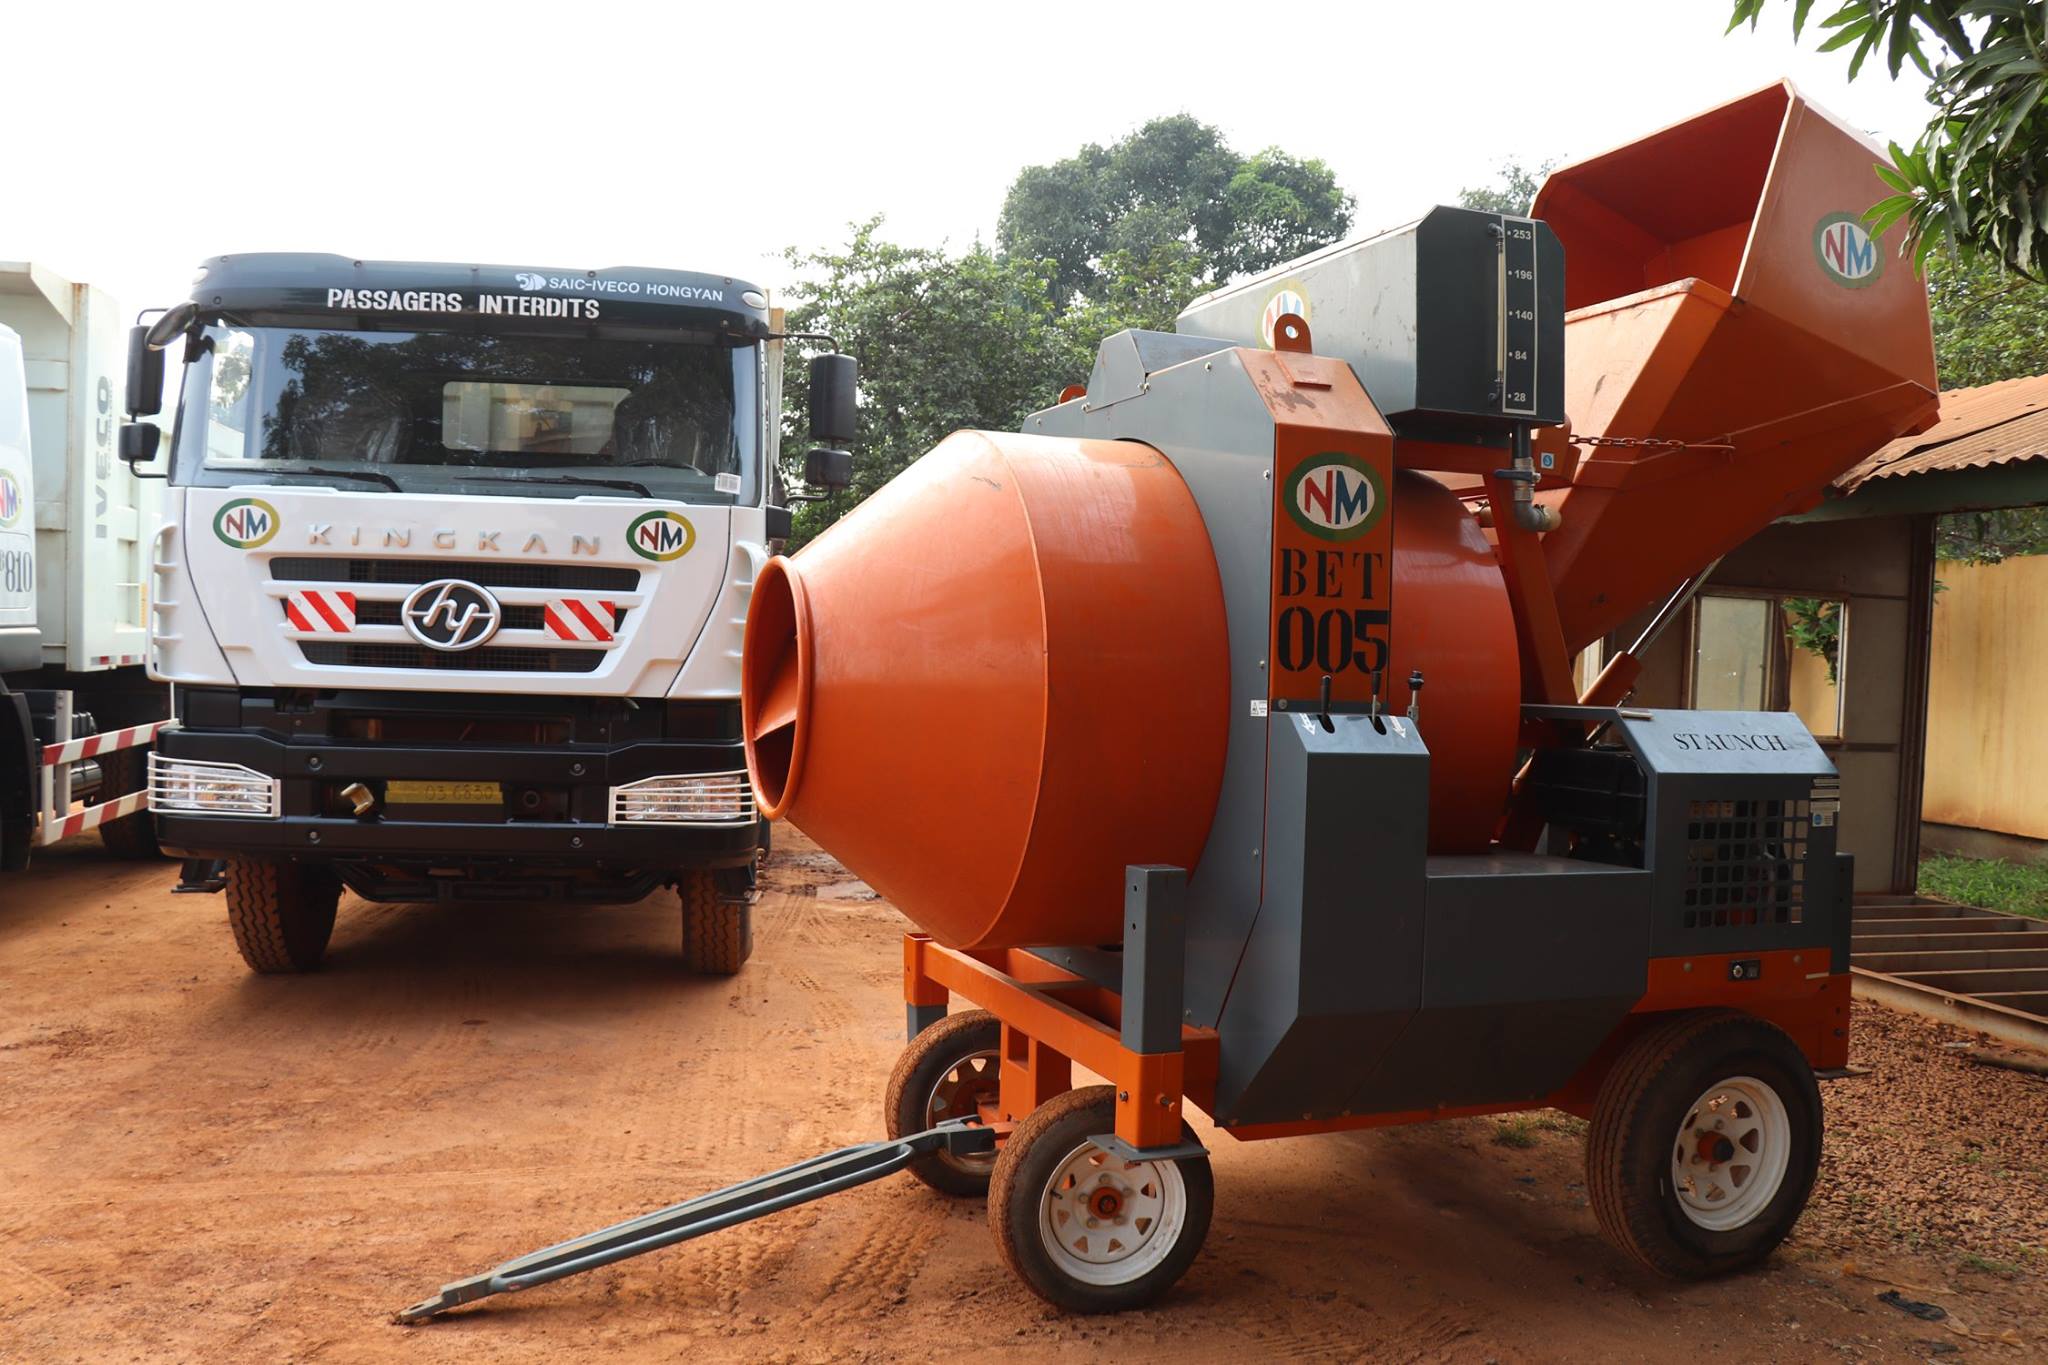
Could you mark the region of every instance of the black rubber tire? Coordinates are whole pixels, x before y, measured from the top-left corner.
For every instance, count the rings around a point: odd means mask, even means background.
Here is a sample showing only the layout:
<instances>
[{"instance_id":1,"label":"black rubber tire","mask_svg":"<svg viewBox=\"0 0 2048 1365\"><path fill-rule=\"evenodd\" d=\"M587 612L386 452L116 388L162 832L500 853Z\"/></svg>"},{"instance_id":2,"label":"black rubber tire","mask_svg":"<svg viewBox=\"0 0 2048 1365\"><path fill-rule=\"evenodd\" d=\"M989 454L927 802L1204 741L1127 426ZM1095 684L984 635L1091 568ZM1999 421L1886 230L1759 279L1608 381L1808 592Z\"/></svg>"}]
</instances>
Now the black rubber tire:
<instances>
[{"instance_id":1,"label":"black rubber tire","mask_svg":"<svg viewBox=\"0 0 2048 1365\"><path fill-rule=\"evenodd\" d=\"M702 868L683 872L676 885L681 908L682 952L687 970L706 975L736 975L751 955L754 946L751 919L751 867L733 870L744 875L739 878Z\"/></svg>"},{"instance_id":2,"label":"black rubber tire","mask_svg":"<svg viewBox=\"0 0 2048 1365\"><path fill-rule=\"evenodd\" d=\"M1717 1010L1684 1013L1652 1025L1625 1048L1601 1083L1586 1145L1586 1187L1602 1235L1620 1250L1654 1271L1676 1278L1697 1279L1729 1273L1761 1262L1780 1244L1801 1215L1817 1177L1822 1143L1823 1110L1812 1068L1791 1038L1772 1024L1744 1013ZM1785 1107L1790 1126L1788 1162L1778 1193L1749 1223L1723 1232L1705 1229L1685 1216L1671 1178L1672 1144L1687 1116L1686 1108L1710 1087L1734 1076L1750 1076L1770 1086Z\"/></svg>"},{"instance_id":3,"label":"black rubber tire","mask_svg":"<svg viewBox=\"0 0 2048 1365\"><path fill-rule=\"evenodd\" d=\"M1156 1301L1176 1283L1198 1255L1210 1225L1214 1199L1213 1178L1207 1156L1176 1160L1188 1201L1183 1223L1174 1246L1158 1265L1127 1283L1108 1285L1089 1284L1066 1273L1049 1257L1040 1234L1039 1214L1046 1187L1069 1156L1095 1136L1112 1132L1115 1124L1115 1090L1105 1085L1072 1090L1040 1106L1014 1129L998 1154L989 1194L989 1218L1001 1258L1033 1292L1058 1308L1080 1313L1113 1313L1139 1308ZM1192 1129L1182 1123L1183 1141L1196 1141Z\"/></svg>"},{"instance_id":4,"label":"black rubber tire","mask_svg":"<svg viewBox=\"0 0 2048 1365\"><path fill-rule=\"evenodd\" d=\"M321 962L333 929L341 887L339 880L325 868L292 862L240 858L228 860L224 871L229 923L237 947L246 965L259 974L303 973L313 970Z\"/></svg>"},{"instance_id":5,"label":"black rubber tire","mask_svg":"<svg viewBox=\"0 0 2048 1365\"><path fill-rule=\"evenodd\" d=\"M156 837L152 814L145 808L126 817L100 826L102 842L108 851L118 857L138 860L159 859L164 856ZM98 801L103 802L146 789L148 746L132 746L105 754L100 759L103 775L103 782Z\"/></svg>"},{"instance_id":6,"label":"black rubber tire","mask_svg":"<svg viewBox=\"0 0 2048 1365\"><path fill-rule=\"evenodd\" d=\"M957 1105L958 1112L930 1113L935 1087L956 1068L986 1053L986 1069L978 1066L963 1101L985 1090L992 1097L999 1083L1001 1022L986 1010L975 1010L949 1016L923 1030L905 1049L892 1072L884 1098L886 1133L892 1140L929 1129L943 1120L970 1116L971 1111L964 1102ZM906 1169L916 1178L940 1193L962 1197L985 1197L989 1190L995 1156L954 1158L942 1152L920 1155Z\"/></svg>"}]
</instances>

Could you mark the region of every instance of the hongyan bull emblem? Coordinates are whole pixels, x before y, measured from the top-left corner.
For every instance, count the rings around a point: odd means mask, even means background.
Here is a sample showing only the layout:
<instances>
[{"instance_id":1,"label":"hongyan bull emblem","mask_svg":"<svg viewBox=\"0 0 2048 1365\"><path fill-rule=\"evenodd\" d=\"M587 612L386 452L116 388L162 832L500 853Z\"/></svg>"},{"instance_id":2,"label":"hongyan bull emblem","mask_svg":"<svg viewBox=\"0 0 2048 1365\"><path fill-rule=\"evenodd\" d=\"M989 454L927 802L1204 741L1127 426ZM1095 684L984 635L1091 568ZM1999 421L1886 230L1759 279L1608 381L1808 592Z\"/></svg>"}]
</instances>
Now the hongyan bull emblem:
<instances>
[{"instance_id":1,"label":"hongyan bull emblem","mask_svg":"<svg viewBox=\"0 0 2048 1365\"><path fill-rule=\"evenodd\" d=\"M402 623L415 640L433 649L454 652L477 648L497 634L502 618L501 606L493 595L478 585L459 579L440 579L421 584L406 599L401 609Z\"/></svg>"}]
</instances>

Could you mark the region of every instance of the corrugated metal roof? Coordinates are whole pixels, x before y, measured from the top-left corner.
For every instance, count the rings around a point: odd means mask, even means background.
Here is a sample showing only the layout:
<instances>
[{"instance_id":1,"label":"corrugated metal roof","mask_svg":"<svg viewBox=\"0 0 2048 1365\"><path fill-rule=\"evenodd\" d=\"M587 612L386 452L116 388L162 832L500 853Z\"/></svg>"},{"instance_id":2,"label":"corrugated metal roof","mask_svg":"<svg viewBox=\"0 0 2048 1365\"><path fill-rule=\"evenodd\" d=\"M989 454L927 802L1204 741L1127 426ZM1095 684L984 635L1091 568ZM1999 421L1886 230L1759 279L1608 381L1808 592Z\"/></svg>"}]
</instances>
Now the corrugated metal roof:
<instances>
[{"instance_id":1,"label":"corrugated metal roof","mask_svg":"<svg viewBox=\"0 0 2048 1365\"><path fill-rule=\"evenodd\" d=\"M1942 392L1939 421L1929 430L1888 443L1838 479L1834 487L1846 495L1870 480L2048 459L2048 373Z\"/></svg>"}]
</instances>

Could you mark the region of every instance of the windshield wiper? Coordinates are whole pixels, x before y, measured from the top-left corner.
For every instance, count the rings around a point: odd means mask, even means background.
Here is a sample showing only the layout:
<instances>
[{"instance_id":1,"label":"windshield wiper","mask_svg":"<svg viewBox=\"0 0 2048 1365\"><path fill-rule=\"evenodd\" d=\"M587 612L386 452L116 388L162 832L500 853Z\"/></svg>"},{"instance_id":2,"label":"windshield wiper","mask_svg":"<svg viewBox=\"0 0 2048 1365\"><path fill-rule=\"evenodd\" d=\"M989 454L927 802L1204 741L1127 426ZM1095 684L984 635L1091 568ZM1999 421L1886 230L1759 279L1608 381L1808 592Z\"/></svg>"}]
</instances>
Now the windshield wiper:
<instances>
[{"instance_id":1,"label":"windshield wiper","mask_svg":"<svg viewBox=\"0 0 2048 1365\"><path fill-rule=\"evenodd\" d=\"M566 486L596 486L630 491L642 497L650 498L654 496L646 486L629 480L570 475L540 477L516 476L463 475L469 482L503 482Z\"/></svg>"},{"instance_id":2,"label":"windshield wiper","mask_svg":"<svg viewBox=\"0 0 2048 1365\"><path fill-rule=\"evenodd\" d=\"M290 469L276 469L263 471L268 474L302 477L333 477L365 480L381 483L393 491L403 491L401 486L395 478L385 472L369 469L337 469L321 467L305 467Z\"/></svg>"}]
</instances>

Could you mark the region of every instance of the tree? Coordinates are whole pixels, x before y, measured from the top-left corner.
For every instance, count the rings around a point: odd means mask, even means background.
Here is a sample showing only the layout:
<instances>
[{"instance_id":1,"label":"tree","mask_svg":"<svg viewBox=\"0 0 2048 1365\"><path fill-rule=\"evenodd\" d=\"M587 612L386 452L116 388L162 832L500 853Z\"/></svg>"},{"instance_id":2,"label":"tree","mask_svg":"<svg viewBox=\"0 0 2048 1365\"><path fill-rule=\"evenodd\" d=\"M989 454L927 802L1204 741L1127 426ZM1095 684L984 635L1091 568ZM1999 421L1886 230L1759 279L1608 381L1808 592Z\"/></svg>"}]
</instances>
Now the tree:
<instances>
[{"instance_id":1,"label":"tree","mask_svg":"<svg viewBox=\"0 0 2048 1365\"><path fill-rule=\"evenodd\" d=\"M854 226L847 247L835 252L785 254L798 279L789 292L789 331L828 331L861 365L858 445L853 487L822 502L800 507L792 543L804 543L955 429L1017 429L1026 413L1056 402L1059 375L1086 374L1086 359L1060 324L1043 261L995 254L979 244L960 255L888 242L876 219ZM787 363L784 479L794 483L800 475L808 432L803 400L803 357L792 347Z\"/></svg>"},{"instance_id":2,"label":"tree","mask_svg":"<svg viewBox=\"0 0 2048 1365\"><path fill-rule=\"evenodd\" d=\"M1349 225L1351 203L1325 165L1270 149L1247 158L1232 152L1216 129L1184 115L1156 120L1107 149L1091 144L1065 160L1022 170L1008 191L996 250L977 243L964 253L898 244L883 237L880 218L854 226L843 250L784 253L796 280L787 293L789 331L827 331L861 363L860 432L853 488L820 502L801 505L796 515L791 544L803 544L955 429L1017 430L1029 413L1054 403L1065 384L1087 379L1100 339L1126 328L1169 329L1190 298L1235 274L1262 269L1340 238ZM793 345L787 359L783 479L797 483L807 447L803 354Z\"/></svg>"},{"instance_id":3,"label":"tree","mask_svg":"<svg viewBox=\"0 0 2048 1365\"><path fill-rule=\"evenodd\" d=\"M1108 148L1090 143L1070 158L1021 171L1008 193L999 219L998 242L1003 254L1050 260L1052 281L1060 306L1095 297L1119 265L1158 260L1169 243L1185 246L1204 286L1265 269L1341 238L1350 226L1353 203L1324 163L1269 148L1247 158L1229 148L1218 129L1183 114L1153 120Z\"/></svg>"},{"instance_id":4,"label":"tree","mask_svg":"<svg viewBox=\"0 0 2048 1365\"><path fill-rule=\"evenodd\" d=\"M1462 207L1517 216L1527 216L1544 179L1559 163L1552 158L1531 169L1514 159L1503 161L1499 168L1497 182L1491 187L1473 187L1460 190L1457 200Z\"/></svg>"},{"instance_id":5,"label":"tree","mask_svg":"<svg viewBox=\"0 0 2048 1365\"><path fill-rule=\"evenodd\" d=\"M1949 258L1945 252L1928 260L1927 283L1941 387L1970 387L2048 371L2048 287L2014 276L1988 257Z\"/></svg>"},{"instance_id":6,"label":"tree","mask_svg":"<svg viewBox=\"0 0 2048 1365\"><path fill-rule=\"evenodd\" d=\"M1895 80L1908 61L1931 80L1927 96L1936 111L1912 148L1890 145L1892 164L1877 171L1894 193L1871 207L1866 218L1874 235L1902 219L1907 225L1906 245L1921 263L1937 243L1980 250L2029 279L2048 276L2048 84L2048 0L1847 0L1819 25L1833 34L1819 45L1822 52L1852 47L1848 74L1853 81L1866 59L1882 45L1888 70ZM1729 30L1747 22L1753 30L1769 0L1734 0ZM1794 40L1802 34L1814 0L1792 0Z\"/></svg>"}]
</instances>

